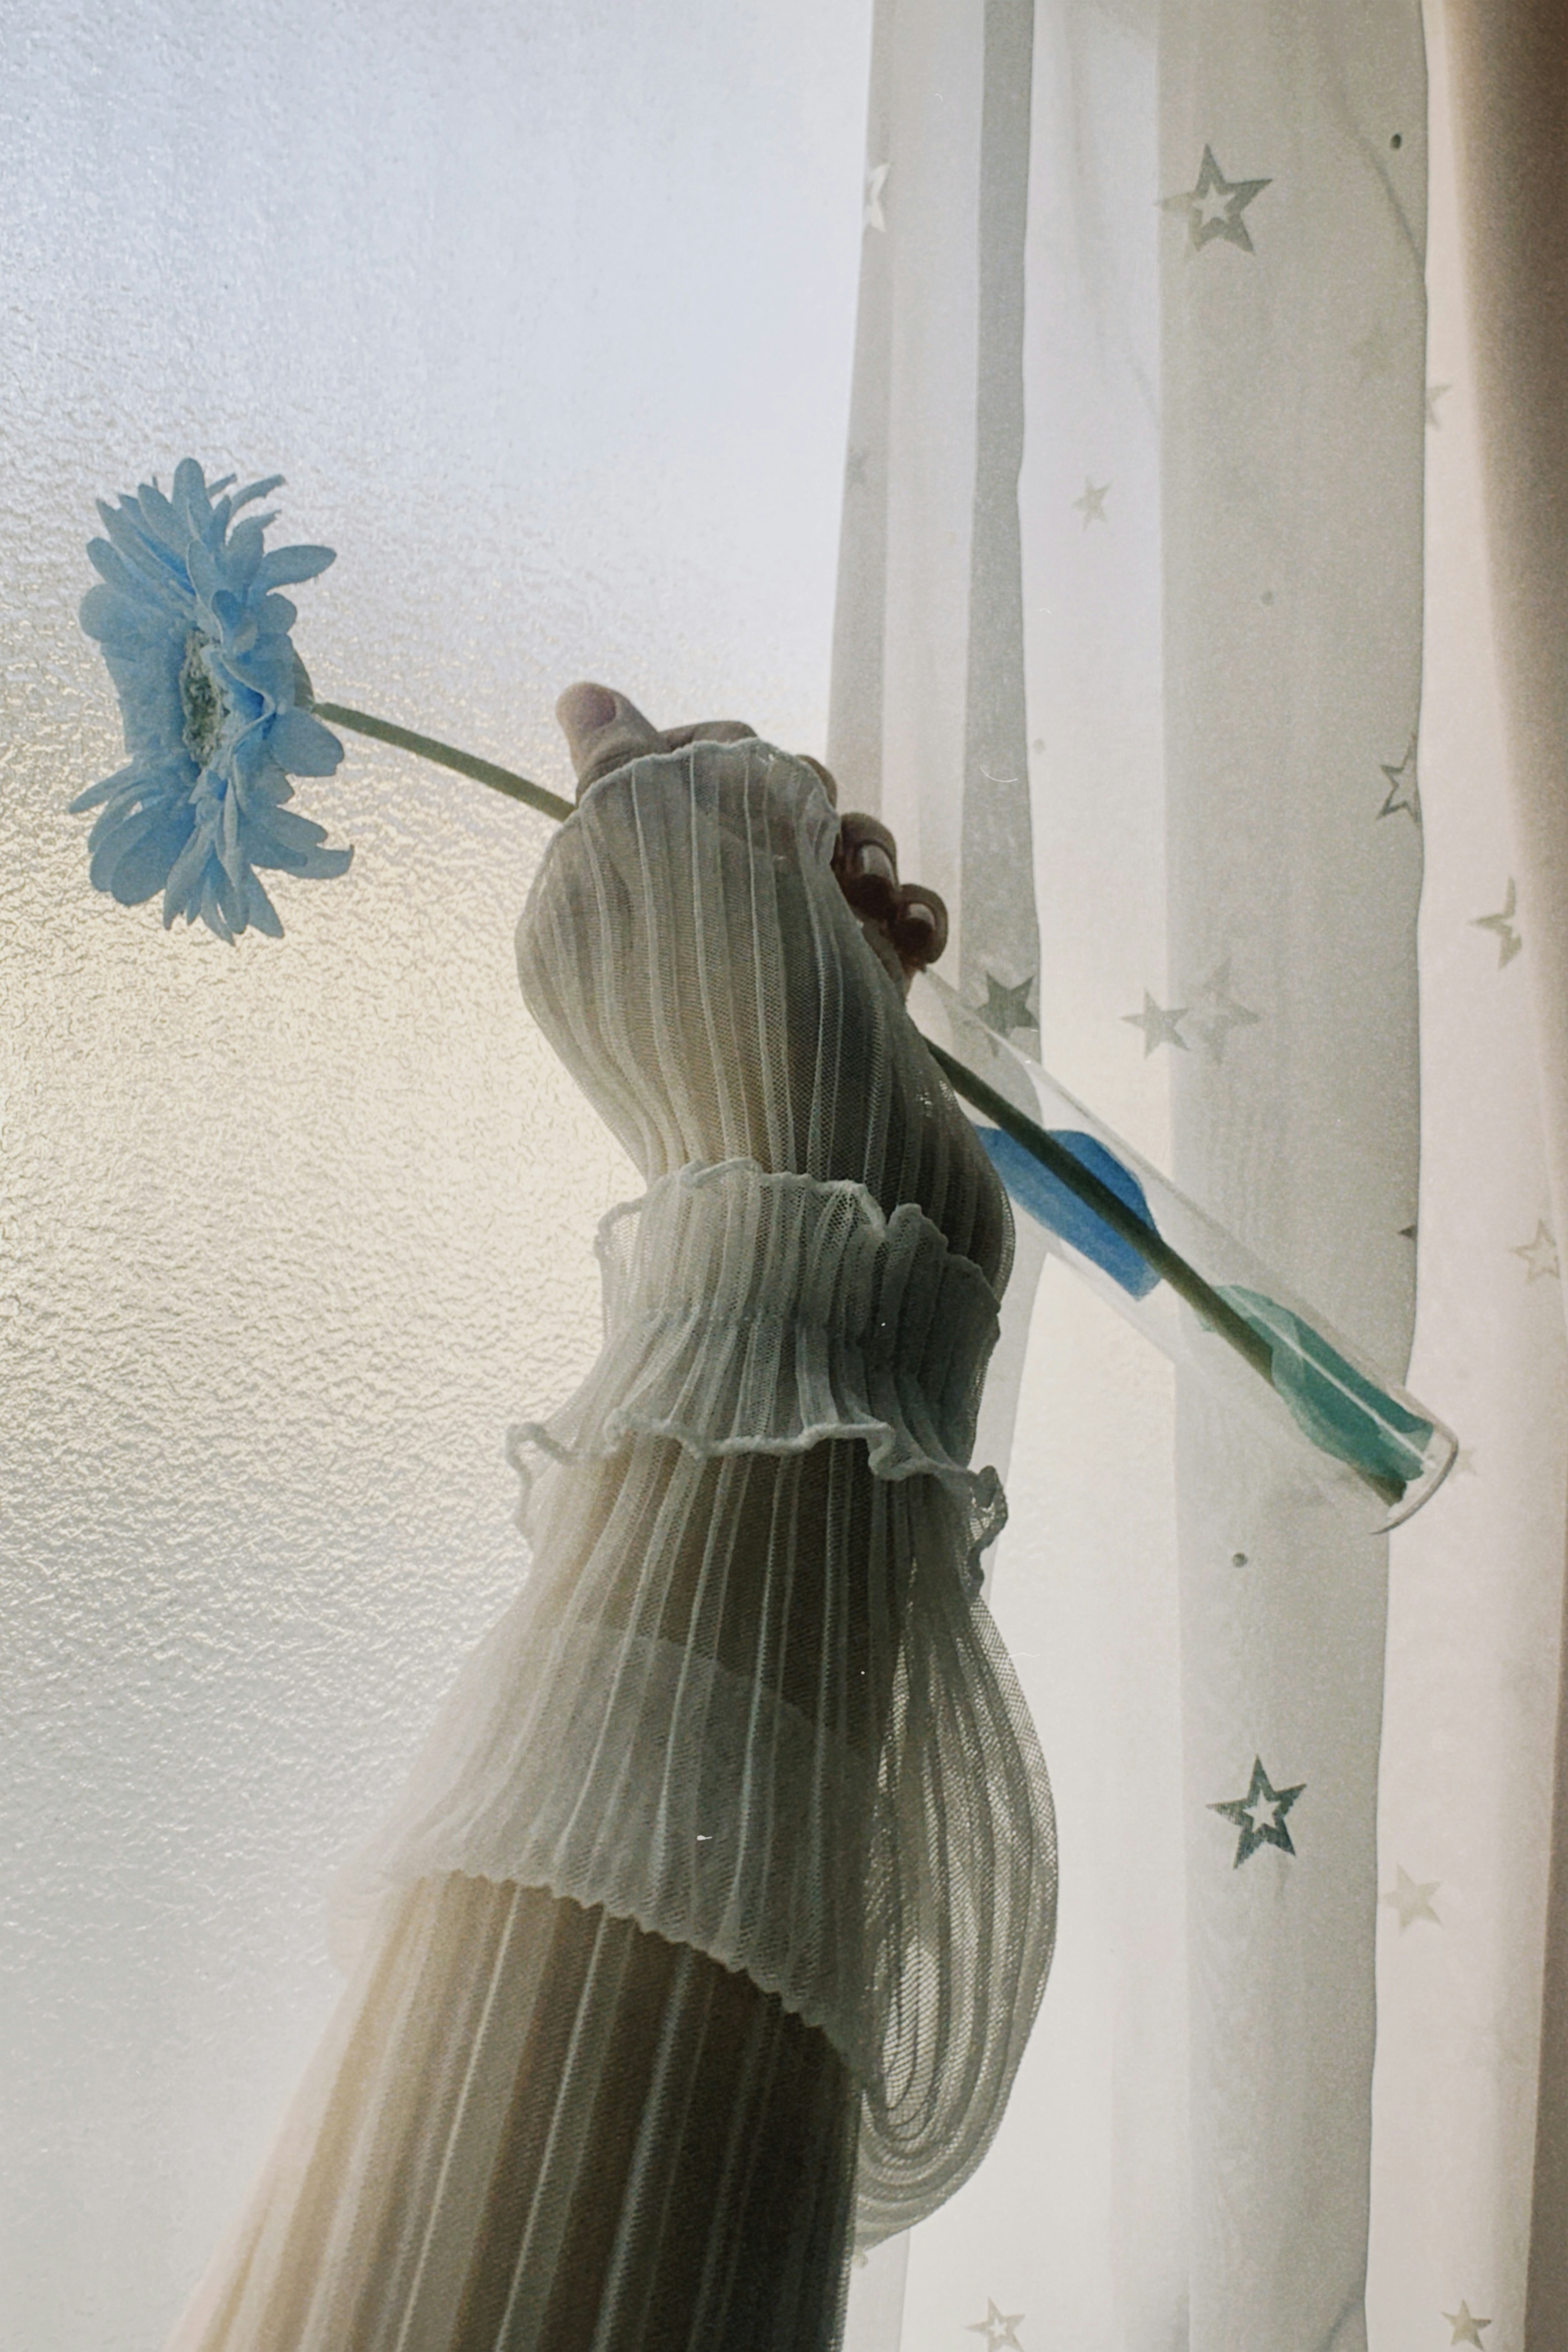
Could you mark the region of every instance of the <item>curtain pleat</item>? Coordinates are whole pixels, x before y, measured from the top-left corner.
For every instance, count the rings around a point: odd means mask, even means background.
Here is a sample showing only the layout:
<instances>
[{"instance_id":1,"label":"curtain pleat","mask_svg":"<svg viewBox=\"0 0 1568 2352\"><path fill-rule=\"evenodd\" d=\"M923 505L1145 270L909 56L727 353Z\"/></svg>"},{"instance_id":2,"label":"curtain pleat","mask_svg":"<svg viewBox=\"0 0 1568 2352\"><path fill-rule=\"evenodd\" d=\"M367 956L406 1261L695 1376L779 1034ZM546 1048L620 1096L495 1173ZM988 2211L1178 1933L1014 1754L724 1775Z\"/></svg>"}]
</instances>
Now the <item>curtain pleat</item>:
<instances>
[{"instance_id":1,"label":"curtain pleat","mask_svg":"<svg viewBox=\"0 0 1568 2352\"><path fill-rule=\"evenodd\" d=\"M1039 1028L1041 960L1036 905L1024 650L1023 558L1016 492L1025 437L1023 350L1034 9L1024 0L876 0L868 120L859 293L839 552L827 751L843 805L878 810L899 835L901 872L942 892L952 920L947 969L995 1019L1032 1046ZM1023 1223L976 1433L975 1457L1007 1471L1044 1245L1039 1232ZM847 2340L850 2352L894 2352L904 2326L902 2242L879 2249L852 2284Z\"/></svg>"},{"instance_id":2,"label":"curtain pleat","mask_svg":"<svg viewBox=\"0 0 1568 2352\"><path fill-rule=\"evenodd\" d=\"M879 7L872 138L881 200L867 245L839 612L839 712L859 679L847 651L876 634L879 804L917 843L939 887L961 880L956 981L982 1023L1039 1032L1043 1057L1166 1159L1169 1105L1178 1178L1395 1372L1408 1354L1414 1311L1418 1090L1415 940L1423 844L1415 775L1423 593L1425 89L1419 14L1403 0L1270 13L1236 0L927 10ZM1061 2326L1117 2341L1277 2348L1364 2343L1377 1903L1377 1810L1386 1554L1189 1398L1178 1446L1181 1680L1127 1651L1076 1559L1102 1558L1126 1497L1094 1491L1037 1415L1013 1460L1037 1479L1035 1520L1001 1555L1047 1742L1074 1707L1068 1656L1133 1711L1076 1726L1076 1804L1065 1808L1068 1944L1030 2087L1028 2128L932 2232L921 2284L965 2275L981 2328L980 2248L1002 2312L1010 2258ZM1100 1381L1101 1335L1055 1291L1025 1383L1066 1418L1073 1375ZM1173 2113L1184 2050L1143 1978L1169 1979L1185 1895L1189 2114ZM1295 1809L1247 1843L1215 1816L1260 1771ZM1142 2099L1155 2144L1191 2164L1190 2199L1150 2200L1137 2155ZM1033 2164L1042 2255L1007 2248L991 2222ZM1126 1448L1152 1573L1164 1558L1157 1465ZM1093 2252L1064 2220L1091 2173L1113 2208ZM1012 893L1028 869L1050 912L1022 945ZM1128 1361L1102 1403L1141 1430L1140 1370ZM1118 1559L1111 1589L1163 1630L1170 1614ZM857 443L868 417L881 435L874 513ZM924 2347L958 2310L911 2314L905 2342ZM1150 1847L1180 1839L1184 1885L1168 1886ZM1147 1917L1117 1909L1121 1882L1158 1886ZM1093 1953L1118 1987L1102 2006L1079 1983ZM963 763L953 752L958 651L965 657ZM1142 2180L1157 2234L1119 2209ZM1178 1735L1184 1747L1180 1804L1164 1805ZM1058 2135L1086 2151L1055 2169Z\"/></svg>"},{"instance_id":3,"label":"curtain pleat","mask_svg":"<svg viewBox=\"0 0 1568 2352\"><path fill-rule=\"evenodd\" d=\"M1174 1055L1173 1177L1395 1375L1406 1363L1413 1331L1418 1135L1416 935L1423 835L1384 778L1414 764L1421 687L1426 80L1419 20L1403 0L1349 0L1284 18L1232 0L1171 0L1160 23L1163 165L1162 430L1170 1003L1189 1007L1208 975L1227 965L1256 1021L1232 1046ZM1378 1878L1376 1832L1388 1555L1284 1468L1266 1465L1205 1396L1187 1391L1178 1419L1191 2057L1192 2352L1365 2345ZM1255 1812L1289 1843L1233 1838L1213 1808L1260 1791L1297 1790L1289 1813ZM1354 348L1371 335L1382 365L1363 371Z\"/></svg>"},{"instance_id":4,"label":"curtain pleat","mask_svg":"<svg viewBox=\"0 0 1568 2352\"><path fill-rule=\"evenodd\" d=\"M1016 1015L1008 1024L1027 1050L1038 1035L1039 938L1035 906L1018 484L1025 449L1026 255L1035 16L1033 0L986 0L984 32L984 82L979 145L979 230L976 268L975 462L971 543L958 959L948 977L975 1002L985 1001L988 979L1015 992Z\"/></svg>"},{"instance_id":5,"label":"curtain pleat","mask_svg":"<svg viewBox=\"0 0 1568 2352\"><path fill-rule=\"evenodd\" d=\"M1445 0L1444 16L1452 64L1468 298L1481 415L1491 591L1506 713L1520 934L1529 940L1555 1233L1568 1232L1568 17L1555 0ZM1568 1676L1559 1694L1555 1802L1547 1914L1526 2324L1530 2352L1568 2344Z\"/></svg>"}]
</instances>

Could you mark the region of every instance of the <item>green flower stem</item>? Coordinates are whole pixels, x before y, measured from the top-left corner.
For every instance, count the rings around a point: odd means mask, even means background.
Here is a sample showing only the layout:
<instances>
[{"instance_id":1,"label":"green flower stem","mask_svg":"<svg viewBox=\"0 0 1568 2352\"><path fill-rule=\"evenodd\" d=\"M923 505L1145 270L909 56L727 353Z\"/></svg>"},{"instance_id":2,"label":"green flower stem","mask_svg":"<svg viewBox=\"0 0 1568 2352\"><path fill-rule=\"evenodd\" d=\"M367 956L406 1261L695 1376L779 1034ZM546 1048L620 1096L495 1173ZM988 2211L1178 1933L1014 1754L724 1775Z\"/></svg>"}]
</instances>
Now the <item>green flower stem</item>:
<instances>
[{"instance_id":1,"label":"green flower stem","mask_svg":"<svg viewBox=\"0 0 1568 2352\"><path fill-rule=\"evenodd\" d=\"M1278 1392L1270 1344L1148 1223L1046 1130L967 1067L927 1037L927 1048L954 1088L1029 1152L1048 1172L1131 1247L1258 1375ZM1405 1491L1404 1485L1352 1464L1348 1465L1387 1505L1398 1504Z\"/></svg>"},{"instance_id":2,"label":"green flower stem","mask_svg":"<svg viewBox=\"0 0 1568 2352\"><path fill-rule=\"evenodd\" d=\"M1278 1393L1272 1348L1198 1272L1153 1229L1042 1127L968 1067L926 1037L926 1047L950 1086L1018 1143L1129 1245L1238 1357ZM1404 1483L1350 1463L1352 1471L1384 1504L1404 1501Z\"/></svg>"},{"instance_id":3,"label":"green flower stem","mask_svg":"<svg viewBox=\"0 0 1568 2352\"><path fill-rule=\"evenodd\" d=\"M1054 1138L965 1066L926 1039L929 1051L955 1090L1027 1150L1046 1170L1134 1250L1260 1378L1275 1388L1271 1346L1159 1234ZM564 820L574 813L574 803L512 772L395 723L330 702L315 701L311 706L317 718L411 752L479 782L554 819ZM1403 1486L1360 1469L1356 1474L1386 1502L1396 1502L1404 1493Z\"/></svg>"},{"instance_id":4,"label":"green flower stem","mask_svg":"<svg viewBox=\"0 0 1568 2352\"><path fill-rule=\"evenodd\" d=\"M1036 1158L1049 1173L1123 1240L1265 1379L1273 1386L1271 1347L1157 1232L1051 1135L968 1068L928 1038L926 1046L953 1087Z\"/></svg>"},{"instance_id":5,"label":"green flower stem","mask_svg":"<svg viewBox=\"0 0 1568 2352\"><path fill-rule=\"evenodd\" d=\"M325 722L342 727L416 754L430 761L473 779L507 796L561 821L572 814L574 804L551 791L504 768L387 720L329 702L313 702L314 715Z\"/></svg>"}]
</instances>

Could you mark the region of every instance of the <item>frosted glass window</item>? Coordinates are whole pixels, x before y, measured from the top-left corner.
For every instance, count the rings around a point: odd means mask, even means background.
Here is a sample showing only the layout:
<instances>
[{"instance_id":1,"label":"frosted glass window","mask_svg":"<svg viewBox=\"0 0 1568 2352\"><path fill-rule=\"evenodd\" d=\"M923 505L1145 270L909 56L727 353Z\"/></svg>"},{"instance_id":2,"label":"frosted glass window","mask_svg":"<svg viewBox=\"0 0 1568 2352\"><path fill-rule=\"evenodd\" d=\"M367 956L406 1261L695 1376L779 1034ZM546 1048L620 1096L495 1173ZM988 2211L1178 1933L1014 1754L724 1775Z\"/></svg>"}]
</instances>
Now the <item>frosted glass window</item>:
<instances>
[{"instance_id":1,"label":"frosted glass window","mask_svg":"<svg viewBox=\"0 0 1568 2352\"><path fill-rule=\"evenodd\" d=\"M317 692L409 722L564 787L550 705L573 677L604 675L664 718L737 714L784 743L821 752L858 246L869 6L814 0L737 10L706 0L625 6L417 0L214 12L174 0L72 13L15 0L0 27L0 215L6 226L5 520L0 573L6 767L0 832L0 1731L7 1894L0 2038L0 2342L33 2352L142 2352L159 2340L241 2196L334 1994L321 1907L328 1871L381 1809L458 1657L512 1591L520 1567L505 1424L562 1397L596 1343L592 1221L632 1175L531 1027L516 992L510 935L548 825L477 787L362 741L304 803L357 849L346 881L279 887L287 940L226 947L92 896L71 794L119 763L118 715L99 656L76 628L93 504L195 453L212 472L285 473L279 536L335 544L337 566L295 599Z\"/></svg>"}]
</instances>

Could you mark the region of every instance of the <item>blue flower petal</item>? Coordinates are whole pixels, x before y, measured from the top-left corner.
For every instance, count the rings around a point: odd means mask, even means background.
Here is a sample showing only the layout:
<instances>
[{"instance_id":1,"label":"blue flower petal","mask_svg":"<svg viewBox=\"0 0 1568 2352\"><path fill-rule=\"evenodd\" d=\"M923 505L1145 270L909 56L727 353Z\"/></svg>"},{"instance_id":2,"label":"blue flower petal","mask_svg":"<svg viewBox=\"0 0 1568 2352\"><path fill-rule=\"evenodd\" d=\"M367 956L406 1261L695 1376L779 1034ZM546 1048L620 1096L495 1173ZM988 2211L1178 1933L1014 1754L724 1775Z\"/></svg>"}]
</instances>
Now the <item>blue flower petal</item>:
<instances>
[{"instance_id":1,"label":"blue flower petal","mask_svg":"<svg viewBox=\"0 0 1568 2352\"><path fill-rule=\"evenodd\" d=\"M226 549L223 568L226 584L231 592L243 596L254 583L264 555L263 530L259 520L248 519L234 529Z\"/></svg>"},{"instance_id":2,"label":"blue flower petal","mask_svg":"<svg viewBox=\"0 0 1568 2352\"><path fill-rule=\"evenodd\" d=\"M232 509L237 511L242 507L268 495L283 485L285 478L279 473L252 482L235 494L231 503Z\"/></svg>"},{"instance_id":3,"label":"blue flower petal","mask_svg":"<svg viewBox=\"0 0 1568 2352\"><path fill-rule=\"evenodd\" d=\"M275 939L281 939L284 935L284 928L264 887L252 873L247 879L245 889L245 909L248 925Z\"/></svg>"},{"instance_id":4,"label":"blue flower petal","mask_svg":"<svg viewBox=\"0 0 1568 2352\"><path fill-rule=\"evenodd\" d=\"M107 540L96 538L89 541L87 551L89 559L110 587L119 593L142 598L146 593L142 575L137 567Z\"/></svg>"},{"instance_id":5,"label":"blue flower petal","mask_svg":"<svg viewBox=\"0 0 1568 2352\"><path fill-rule=\"evenodd\" d=\"M186 563L193 588L203 602L209 604L221 587L222 582L216 555L200 540L193 539L186 555Z\"/></svg>"},{"instance_id":6,"label":"blue flower petal","mask_svg":"<svg viewBox=\"0 0 1568 2352\"><path fill-rule=\"evenodd\" d=\"M154 611L141 607L105 583L88 590L78 611L83 631L110 650L134 655L164 645L170 634L166 625Z\"/></svg>"},{"instance_id":7,"label":"blue flower petal","mask_svg":"<svg viewBox=\"0 0 1568 2352\"><path fill-rule=\"evenodd\" d=\"M289 873L300 878L312 879L339 878L349 870L353 853L352 846L342 849L321 848L299 852L281 846L265 852L256 849L251 861L258 869Z\"/></svg>"},{"instance_id":8,"label":"blue flower petal","mask_svg":"<svg viewBox=\"0 0 1568 2352\"><path fill-rule=\"evenodd\" d=\"M237 927L229 910L230 902L221 877L209 872L204 878L198 895L194 897L186 912L188 921L199 917L216 936L231 945L235 939ZM174 918L165 912L165 928L170 925ZM243 924L243 909L239 919Z\"/></svg>"},{"instance_id":9,"label":"blue flower petal","mask_svg":"<svg viewBox=\"0 0 1568 2352\"><path fill-rule=\"evenodd\" d=\"M1010 1135L993 1127L980 1128L981 1139L1013 1198L1037 1221L1100 1268L1134 1298L1145 1297L1161 1279L1143 1255ZM1052 1139L1103 1185L1152 1234L1156 1231L1144 1191L1134 1175L1094 1137L1079 1130L1052 1130Z\"/></svg>"},{"instance_id":10,"label":"blue flower petal","mask_svg":"<svg viewBox=\"0 0 1568 2352\"><path fill-rule=\"evenodd\" d=\"M165 885L164 908L165 925L173 921L174 913L183 909L193 893L199 888L212 861L212 839L206 829L198 824L182 848L168 874Z\"/></svg>"},{"instance_id":11,"label":"blue flower petal","mask_svg":"<svg viewBox=\"0 0 1568 2352\"><path fill-rule=\"evenodd\" d=\"M174 478L174 503L176 508L198 514L210 505L206 489L204 470L196 460L187 457L177 463Z\"/></svg>"},{"instance_id":12,"label":"blue flower petal","mask_svg":"<svg viewBox=\"0 0 1568 2352\"><path fill-rule=\"evenodd\" d=\"M253 804L247 809L248 834L257 845L281 846L291 850L310 851L321 847L327 837L324 827L291 809L275 804L259 809Z\"/></svg>"},{"instance_id":13,"label":"blue flower petal","mask_svg":"<svg viewBox=\"0 0 1568 2352\"><path fill-rule=\"evenodd\" d=\"M258 866L323 879L346 872L353 852L327 847L324 828L280 804L291 797L288 775L331 775L342 760L342 745L299 700L310 687L289 637L298 609L277 585L316 576L333 560L332 550L303 544L266 552L264 532L273 515L253 514L232 528L234 514L276 489L281 477L264 478L228 496L233 475L209 483L193 458L177 466L170 497L150 483L113 506L100 502L105 535L89 548L102 582L82 600L82 627L100 644L121 705L130 764L77 797L73 808L98 813L89 835L89 871L94 886L134 904L163 890L165 922L200 920L226 940L253 927L277 938L282 926L254 870Z\"/></svg>"},{"instance_id":14,"label":"blue flower petal","mask_svg":"<svg viewBox=\"0 0 1568 2352\"><path fill-rule=\"evenodd\" d=\"M68 803L68 814L81 814L100 804L116 793L128 781L135 778L139 771L133 766L117 772L79 794Z\"/></svg>"},{"instance_id":15,"label":"blue flower petal","mask_svg":"<svg viewBox=\"0 0 1568 2352\"><path fill-rule=\"evenodd\" d=\"M115 509L100 500L97 509L110 541L142 583L142 593L159 586L166 590L178 586L179 568L173 551L162 542L158 534L147 528L135 509L122 505Z\"/></svg>"},{"instance_id":16,"label":"blue flower petal","mask_svg":"<svg viewBox=\"0 0 1568 2352\"><path fill-rule=\"evenodd\" d=\"M174 508L155 485L141 485L136 501L146 529L156 535L172 552L184 542L184 533ZM107 518L106 510L100 502L99 511Z\"/></svg>"},{"instance_id":17,"label":"blue flower petal","mask_svg":"<svg viewBox=\"0 0 1568 2352\"><path fill-rule=\"evenodd\" d=\"M268 748L271 757L288 772L322 777L335 772L343 757L343 748L339 739L312 715L293 708L280 713L268 730Z\"/></svg>"},{"instance_id":18,"label":"blue flower petal","mask_svg":"<svg viewBox=\"0 0 1568 2352\"><path fill-rule=\"evenodd\" d=\"M189 838L191 820L188 805L164 804L128 814L107 835L93 853L90 868L94 885L125 905L142 904L164 887L166 877Z\"/></svg>"},{"instance_id":19,"label":"blue flower petal","mask_svg":"<svg viewBox=\"0 0 1568 2352\"><path fill-rule=\"evenodd\" d=\"M156 897L163 883L163 877L178 845L178 836L171 819L163 826L129 849L116 863L111 881L105 886L118 903L127 906L139 906Z\"/></svg>"},{"instance_id":20,"label":"blue flower petal","mask_svg":"<svg viewBox=\"0 0 1568 2352\"><path fill-rule=\"evenodd\" d=\"M319 575L335 561L335 551L323 546L302 544L271 551L262 560L258 575L258 585L269 588L304 582Z\"/></svg>"}]
</instances>

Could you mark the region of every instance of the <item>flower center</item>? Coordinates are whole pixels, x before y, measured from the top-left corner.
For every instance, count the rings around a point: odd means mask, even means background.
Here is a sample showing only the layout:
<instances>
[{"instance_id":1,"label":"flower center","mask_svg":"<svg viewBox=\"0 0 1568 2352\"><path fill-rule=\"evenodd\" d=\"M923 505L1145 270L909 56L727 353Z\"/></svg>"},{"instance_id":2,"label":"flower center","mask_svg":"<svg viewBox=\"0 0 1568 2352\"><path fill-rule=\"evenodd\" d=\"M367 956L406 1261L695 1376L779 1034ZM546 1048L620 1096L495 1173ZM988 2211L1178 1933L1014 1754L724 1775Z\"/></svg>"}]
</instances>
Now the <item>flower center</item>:
<instances>
[{"instance_id":1,"label":"flower center","mask_svg":"<svg viewBox=\"0 0 1568 2352\"><path fill-rule=\"evenodd\" d=\"M184 656L179 677L179 689L184 721L183 742L200 769L207 768L220 745L230 705L213 676L205 656L212 639L200 631L192 630L186 640Z\"/></svg>"}]
</instances>

